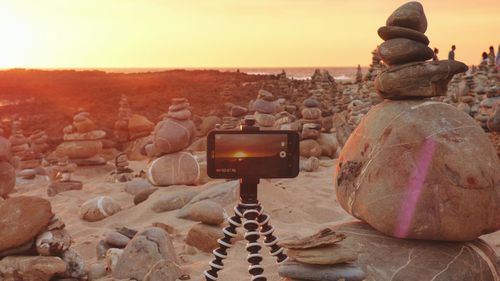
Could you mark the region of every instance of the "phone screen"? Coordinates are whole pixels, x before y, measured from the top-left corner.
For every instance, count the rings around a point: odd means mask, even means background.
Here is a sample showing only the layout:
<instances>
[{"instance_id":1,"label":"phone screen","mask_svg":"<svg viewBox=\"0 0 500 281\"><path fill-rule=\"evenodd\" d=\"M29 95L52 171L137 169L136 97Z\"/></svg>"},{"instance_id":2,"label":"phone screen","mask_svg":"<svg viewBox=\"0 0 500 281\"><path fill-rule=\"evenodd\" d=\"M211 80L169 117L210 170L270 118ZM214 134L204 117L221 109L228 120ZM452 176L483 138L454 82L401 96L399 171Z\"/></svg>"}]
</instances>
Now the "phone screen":
<instances>
[{"instance_id":1,"label":"phone screen","mask_svg":"<svg viewBox=\"0 0 500 281\"><path fill-rule=\"evenodd\" d=\"M260 133L256 134L246 133L239 134L219 132L214 135L213 146L213 156L214 172L219 175L235 176L237 177L246 176L250 176L262 178L270 178L289 177L293 171L295 158L295 152L290 151L290 144L289 133L272 133L266 134Z\"/></svg>"}]
</instances>

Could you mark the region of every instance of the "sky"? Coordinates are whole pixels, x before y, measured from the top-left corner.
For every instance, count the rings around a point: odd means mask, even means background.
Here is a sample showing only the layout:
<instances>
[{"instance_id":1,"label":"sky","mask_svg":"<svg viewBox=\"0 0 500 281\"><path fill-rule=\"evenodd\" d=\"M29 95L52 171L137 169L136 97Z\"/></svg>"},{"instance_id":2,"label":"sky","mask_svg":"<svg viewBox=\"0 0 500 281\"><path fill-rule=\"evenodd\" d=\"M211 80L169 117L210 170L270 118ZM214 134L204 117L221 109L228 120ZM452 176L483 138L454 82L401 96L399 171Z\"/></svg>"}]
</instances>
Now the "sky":
<instances>
[{"instance_id":1,"label":"sky","mask_svg":"<svg viewBox=\"0 0 500 281\"><path fill-rule=\"evenodd\" d=\"M398 7L407 1L390 0L165 0L0 0L0 68L65 68L200 67L205 68L216 67L312 67L369 65L371 61L371 51L383 41L376 34L377 29L385 24L387 17ZM426 34L431 42L429 47L440 49L439 57L445 59L452 43L457 45L456 58L468 64L478 64L482 52L493 44L496 52L500 43L500 0L427 0L421 2L424 6L429 26Z\"/></svg>"}]
</instances>

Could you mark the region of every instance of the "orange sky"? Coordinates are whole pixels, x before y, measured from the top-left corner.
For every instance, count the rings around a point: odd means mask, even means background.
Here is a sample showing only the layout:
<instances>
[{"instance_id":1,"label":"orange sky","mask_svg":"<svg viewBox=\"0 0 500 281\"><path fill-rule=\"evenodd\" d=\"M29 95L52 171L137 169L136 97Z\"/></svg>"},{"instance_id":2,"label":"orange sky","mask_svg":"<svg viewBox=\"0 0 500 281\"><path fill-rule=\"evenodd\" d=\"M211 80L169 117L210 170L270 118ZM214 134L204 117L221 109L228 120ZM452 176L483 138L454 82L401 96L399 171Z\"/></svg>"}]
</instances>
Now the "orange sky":
<instances>
[{"instance_id":1,"label":"orange sky","mask_svg":"<svg viewBox=\"0 0 500 281\"><path fill-rule=\"evenodd\" d=\"M393 10L406 1L371 0L136 0L0 0L0 68L23 67L49 68L94 67L287 67L296 66L338 66L369 65L371 58L370 51L383 41L376 35L377 28L382 25ZM428 0L422 1L429 23L427 34L431 41L430 47L437 47L441 50L440 58L445 58L451 44L457 44L456 58L468 64L477 64L482 51L494 44L496 51L500 42L500 0Z\"/></svg>"}]
</instances>

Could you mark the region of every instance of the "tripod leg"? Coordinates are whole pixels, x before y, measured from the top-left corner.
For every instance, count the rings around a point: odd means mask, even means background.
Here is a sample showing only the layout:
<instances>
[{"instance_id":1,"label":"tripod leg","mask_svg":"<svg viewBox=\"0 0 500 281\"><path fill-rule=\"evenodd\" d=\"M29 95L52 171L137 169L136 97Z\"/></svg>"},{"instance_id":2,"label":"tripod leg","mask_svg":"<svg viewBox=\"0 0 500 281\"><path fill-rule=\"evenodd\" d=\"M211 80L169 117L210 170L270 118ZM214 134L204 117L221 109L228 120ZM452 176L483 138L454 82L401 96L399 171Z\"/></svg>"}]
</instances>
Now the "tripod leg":
<instances>
[{"instance_id":1,"label":"tripod leg","mask_svg":"<svg viewBox=\"0 0 500 281\"><path fill-rule=\"evenodd\" d=\"M259 228L259 224L257 218L259 215L258 204L245 204L248 208L243 215L245 219L243 225L246 230L245 238L248 242L246 248L249 253L246 260L250 263L249 272L252 276L251 281L265 281L267 280L263 275L264 270L260 263L263 259L259 252L261 250L261 246L258 241L260 237Z\"/></svg>"},{"instance_id":2,"label":"tripod leg","mask_svg":"<svg viewBox=\"0 0 500 281\"><path fill-rule=\"evenodd\" d=\"M288 258L284 253L284 249L280 246L278 244L279 239L273 235L274 229L269 223L270 221L270 216L264 213L263 208L259 206L259 215L257 219L261 227L260 234L265 237L264 244L270 248L271 255L276 257L279 264L287 260Z\"/></svg>"},{"instance_id":3,"label":"tripod leg","mask_svg":"<svg viewBox=\"0 0 500 281\"><path fill-rule=\"evenodd\" d=\"M237 234L237 227L241 226L243 214L242 213L243 208L239 205L234 207L235 215L229 218L228 219L229 226L223 229L224 237L219 239L218 238L219 247L213 251L215 259L209 263L211 269L204 272L207 281L216 281L218 278L218 272L224 268L223 260L227 257L227 249L233 245L231 241Z\"/></svg>"}]
</instances>

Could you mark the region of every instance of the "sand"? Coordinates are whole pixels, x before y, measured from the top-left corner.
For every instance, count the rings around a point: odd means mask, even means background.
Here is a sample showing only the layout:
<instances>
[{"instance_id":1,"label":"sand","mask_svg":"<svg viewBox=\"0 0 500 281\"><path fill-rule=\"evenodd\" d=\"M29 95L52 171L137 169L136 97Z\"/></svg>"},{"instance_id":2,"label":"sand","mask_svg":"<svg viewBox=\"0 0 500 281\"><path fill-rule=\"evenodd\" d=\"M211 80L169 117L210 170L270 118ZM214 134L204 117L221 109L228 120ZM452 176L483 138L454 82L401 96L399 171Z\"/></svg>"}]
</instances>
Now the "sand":
<instances>
[{"instance_id":1,"label":"sand","mask_svg":"<svg viewBox=\"0 0 500 281\"><path fill-rule=\"evenodd\" d=\"M196 222L176 218L177 210L158 214L151 211L152 200L148 200L136 206L133 203L133 196L124 191L125 183L110 183L106 174L114 168L110 165L105 166L81 168L74 174L74 179L84 181L83 190L63 192L51 198L46 195L48 179L39 176L32 181L18 179L16 190L11 196L28 195L38 196L49 200L55 213L63 219L74 241L73 246L85 259L88 265L96 261L96 244L115 228L123 226L140 230L158 221L174 227L175 233L172 237L176 251L181 261L181 265L191 277L191 280L205 280L202 276L203 271L208 269L208 262L212 259L212 255L198 251L193 251L192 247L186 246L184 240L188 231ZM333 187L333 173L335 160L323 160L321 168L316 172L308 173L302 172L296 179L262 180L259 189L259 198L266 211L271 217L271 223L276 229L275 233L281 240L295 236L310 235L326 226L347 221L356 220L341 208L336 199ZM99 195L108 195L115 199L122 207L122 211L99 222L85 222L78 217L79 206L84 202ZM219 280L243 281L248 279L245 245L247 241L238 241L234 247L229 250L229 258L225 263L226 267L219 275ZM278 267L266 248L262 250L264 258L263 263L268 280L280 280L277 271ZM495 248L497 255L500 254L500 231L483 237ZM132 161L130 165L136 172L146 167L146 161L136 162ZM186 188L182 186L162 187L158 191L163 193ZM233 205L224 207L231 216Z\"/></svg>"}]
</instances>

